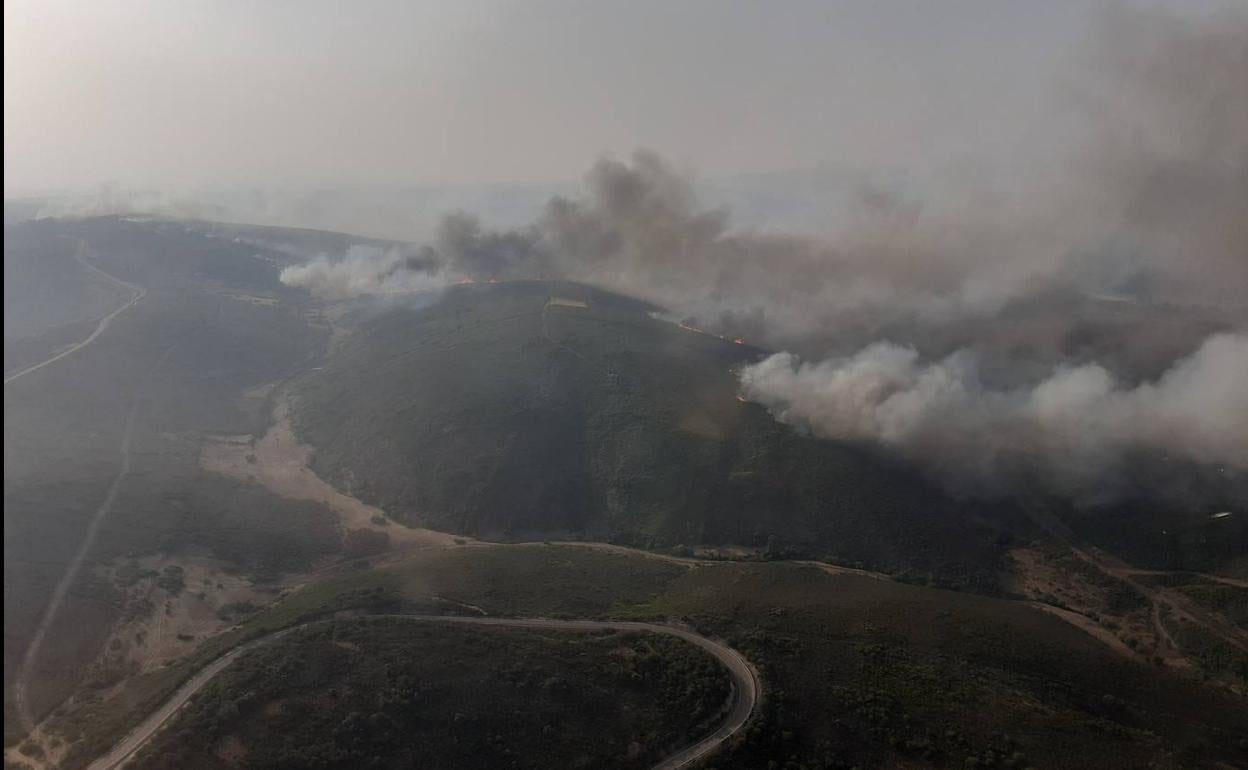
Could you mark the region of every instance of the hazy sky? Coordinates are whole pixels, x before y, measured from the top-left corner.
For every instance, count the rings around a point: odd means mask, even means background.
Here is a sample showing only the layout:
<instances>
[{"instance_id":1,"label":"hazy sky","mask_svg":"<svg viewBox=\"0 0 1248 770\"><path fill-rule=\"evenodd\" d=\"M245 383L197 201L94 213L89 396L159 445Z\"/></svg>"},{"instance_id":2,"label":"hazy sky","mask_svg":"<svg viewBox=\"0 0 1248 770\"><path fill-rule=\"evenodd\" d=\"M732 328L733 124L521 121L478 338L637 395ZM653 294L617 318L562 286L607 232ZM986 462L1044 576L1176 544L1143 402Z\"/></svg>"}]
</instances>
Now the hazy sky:
<instances>
[{"instance_id":1,"label":"hazy sky","mask_svg":"<svg viewBox=\"0 0 1248 770\"><path fill-rule=\"evenodd\" d=\"M5 0L5 194L112 184L172 188L212 185L426 185L575 179L599 155L649 147L704 175L836 164L907 168L990 160L1057 141L1062 135L1060 83L1104 3L1064 2L658 2L275 2L137 0L124 2ZM1132 3L1199 13L1228 2Z\"/></svg>"}]
</instances>

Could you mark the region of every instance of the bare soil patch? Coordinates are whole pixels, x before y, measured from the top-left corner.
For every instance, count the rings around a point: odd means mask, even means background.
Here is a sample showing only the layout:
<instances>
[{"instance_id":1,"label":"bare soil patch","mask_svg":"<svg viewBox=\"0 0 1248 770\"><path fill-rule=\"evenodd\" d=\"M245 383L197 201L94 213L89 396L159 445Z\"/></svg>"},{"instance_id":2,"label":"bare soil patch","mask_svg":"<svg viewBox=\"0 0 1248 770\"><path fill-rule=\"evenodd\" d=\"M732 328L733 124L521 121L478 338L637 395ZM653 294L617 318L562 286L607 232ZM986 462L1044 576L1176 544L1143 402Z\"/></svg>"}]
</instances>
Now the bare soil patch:
<instances>
[{"instance_id":1,"label":"bare soil patch","mask_svg":"<svg viewBox=\"0 0 1248 770\"><path fill-rule=\"evenodd\" d=\"M387 535L390 549L401 549L416 546L446 546L455 544L456 536L433 530L408 527L391 519L379 508L364 503L339 491L316 475L309 466L313 449L299 442L292 431L287 400L279 397L274 410L274 424L258 442L249 436L219 436L206 442L201 455L201 466L209 471L260 484L270 491L284 497L321 503L338 513L344 530L372 530Z\"/></svg>"}]
</instances>

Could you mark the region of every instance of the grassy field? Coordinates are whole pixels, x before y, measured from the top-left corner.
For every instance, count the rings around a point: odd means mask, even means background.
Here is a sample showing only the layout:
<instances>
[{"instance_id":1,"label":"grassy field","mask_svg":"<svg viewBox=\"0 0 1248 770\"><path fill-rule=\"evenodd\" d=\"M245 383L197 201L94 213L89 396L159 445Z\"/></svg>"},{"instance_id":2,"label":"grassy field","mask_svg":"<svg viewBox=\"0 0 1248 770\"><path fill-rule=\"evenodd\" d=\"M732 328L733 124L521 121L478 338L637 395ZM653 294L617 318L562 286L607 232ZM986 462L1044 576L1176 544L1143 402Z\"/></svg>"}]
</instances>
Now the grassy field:
<instances>
[{"instance_id":1,"label":"grassy field","mask_svg":"<svg viewBox=\"0 0 1248 770\"><path fill-rule=\"evenodd\" d=\"M678 640L655 634L593 633L459 627L385 619L362 619L311 627L247 655L212 684L135 762L135 768L354 768L358 767L497 768L641 768L698 737L718 715L730 692L727 674L707 653Z\"/></svg>"}]
</instances>

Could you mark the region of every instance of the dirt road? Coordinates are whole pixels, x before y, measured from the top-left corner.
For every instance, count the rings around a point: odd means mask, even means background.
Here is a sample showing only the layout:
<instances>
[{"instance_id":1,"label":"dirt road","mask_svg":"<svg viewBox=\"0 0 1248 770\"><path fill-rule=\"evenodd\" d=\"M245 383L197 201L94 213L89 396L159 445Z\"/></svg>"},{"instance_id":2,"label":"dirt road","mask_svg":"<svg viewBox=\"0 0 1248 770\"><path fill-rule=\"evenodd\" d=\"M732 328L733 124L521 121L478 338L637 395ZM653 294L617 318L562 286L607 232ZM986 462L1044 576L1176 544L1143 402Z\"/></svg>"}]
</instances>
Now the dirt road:
<instances>
[{"instance_id":1,"label":"dirt road","mask_svg":"<svg viewBox=\"0 0 1248 770\"><path fill-rule=\"evenodd\" d=\"M1248 580L1212 574L1196 572L1174 571L1132 568L1127 567L1124 572L1133 576L1166 576L1178 574L1189 574L1197 578L1238 588L1248 589Z\"/></svg>"},{"instance_id":2,"label":"dirt road","mask_svg":"<svg viewBox=\"0 0 1248 770\"><path fill-rule=\"evenodd\" d=\"M130 445L139 405L137 398L128 414L121 442L121 464L108 489L105 497L91 518L84 538L73 558L55 588L43 615L26 649L14 683L14 702L23 728L28 732L34 729L35 722L28 703L28 685L45 638L96 539L100 527L112 508L121 486L131 467Z\"/></svg>"},{"instance_id":3,"label":"dirt road","mask_svg":"<svg viewBox=\"0 0 1248 770\"><path fill-rule=\"evenodd\" d=\"M1198 626L1244 653L1248 653L1248 634L1198 605L1187 596L1171 588L1143 583L1136 576L1170 574L1162 571L1136 569L1096 547L1080 543L1072 531L1052 514L1032 509L1029 513L1032 520L1052 536L1063 543L1076 557L1100 571L1123 582L1150 602L1152 622L1159 637L1177 650L1180 650L1161 619L1161 604L1167 605L1174 616ZM1217 579L1222 583L1233 585L1239 582L1232 579Z\"/></svg>"},{"instance_id":4,"label":"dirt road","mask_svg":"<svg viewBox=\"0 0 1248 770\"><path fill-rule=\"evenodd\" d=\"M85 260L88 249L85 241L81 241L73 257L88 270L97 274L109 281L134 292L134 296L127 302L103 317L88 337L44 361L21 370L5 378L2 383L6 385L75 353L91 344L108 328L113 319L142 300L146 295L146 289L122 280L110 274Z\"/></svg>"},{"instance_id":5,"label":"dirt road","mask_svg":"<svg viewBox=\"0 0 1248 770\"><path fill-rule=\"evenodd\" d=\"M619 621L563 620L540 618L509 618L409 615L386 615L381 617L417 622L449 623L589 632L602 630L645 631L677 637L709 652L727 668L733 680L733 704L720 726L708 736L666 758L654 766L653 770L679 770L714 751L745 725L760 695L760 684L749 662L736 650L686 629L655 623ZM331 621L316 621L279 631L235 648L197 673L111 750L88 766L88 770L114 770L121 767L184 705L211 680L247 651L269 644L298 629Z\"/></svg>"},{"instance_id":6,"label":"dirt road","mask_svg":"<svg viewBox=\"0 0 1248 770\"><path fill-rule=\"evenodd\" d=\"M178 347L176 343L166 348L140 382L139 391L132 400L123 431L119 450L121 462L118 471L111 481L104 498L90 519L83 539L52 594L41 619L25 651L14 681L14 700L19 719L25 731L29 733L35 726L35 720L30 708L28 694L29 682L46 636L56 617L86 558L92 550L100 527L112 509L122 484L131 471L131 444L137 417L142 403L141 393L144 385L161 367L167 358Z\"/></svg>"}]
</instances>

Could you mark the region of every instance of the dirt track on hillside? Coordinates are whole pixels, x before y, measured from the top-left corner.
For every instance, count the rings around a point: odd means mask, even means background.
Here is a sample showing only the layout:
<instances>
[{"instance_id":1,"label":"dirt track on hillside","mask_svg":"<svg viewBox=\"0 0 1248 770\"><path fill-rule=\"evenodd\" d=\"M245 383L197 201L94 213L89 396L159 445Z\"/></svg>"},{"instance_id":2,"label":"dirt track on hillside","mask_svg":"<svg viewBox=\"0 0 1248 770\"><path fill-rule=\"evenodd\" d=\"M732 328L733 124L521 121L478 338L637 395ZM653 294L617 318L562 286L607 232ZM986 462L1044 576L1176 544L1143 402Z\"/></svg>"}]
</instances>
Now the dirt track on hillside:
<instances>
[{"instance_id":1,"label":"dirt track on hillside","mask_svg":"<svg viewBox=\"0 0 1248 770\"><path fill-rule=\"evenodd\" d=\"M28 732L34 730L35 722L28 699L29 681L42 648L44 640L98 535L99 528L112 508L121 486L131 467L130 445L138 409L137 399L128 414L121 444L121 466L111 482L104 499L91 518L85 536L73 558L53 591L42 617L24 653L21 664L14 682L14 699L17 712L24 729Z\"/></svg>"},{"instance_id":2,"label":"dirt track on hillside","mask_svg":"<svg viewBox=\"0 0 1248 770\"><path fill-rule=\"evenodd\" d=\"M1166 605L1176 618L1200 627L1242 653L1248 653L1248 635L1219 616L1201 607L1183 593L1167 587L1149 585L1136 578L1141 575L1172 574L1159 571L1136 569L1098 548L1080 543L1069 529L1052 515L1032 510L1031 518L1052 536L1064 544L1075 556L1103 573L1121 581L1137 592L1152 604L1151 615L1157 634L1175 649L1179 649L1161 619L1161 605ZM1219 578L1218 582L1234 585L1240 581Z\"/></svg>"},{"instance_id":3,"label":"dirt track on hillside","mask_svg":"<svg viewBox=\"0 0 1248 770\"><path fill-rule=\"evenodd\" d=\"M6 385L75 353L91 344L105 331L116 317L142 300L146 295L146 289L122 280L87 262L85 258L88 248L85 241L80 241L74 256L76 260L88 270L101 276L110 282L134 292L134 296L127 302L103 317L88 337L57 354L41 362L23 369L5 378L2 383Z\"/></svg>"}]
</instances>

